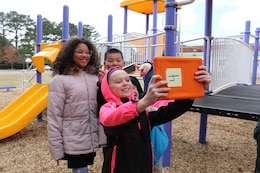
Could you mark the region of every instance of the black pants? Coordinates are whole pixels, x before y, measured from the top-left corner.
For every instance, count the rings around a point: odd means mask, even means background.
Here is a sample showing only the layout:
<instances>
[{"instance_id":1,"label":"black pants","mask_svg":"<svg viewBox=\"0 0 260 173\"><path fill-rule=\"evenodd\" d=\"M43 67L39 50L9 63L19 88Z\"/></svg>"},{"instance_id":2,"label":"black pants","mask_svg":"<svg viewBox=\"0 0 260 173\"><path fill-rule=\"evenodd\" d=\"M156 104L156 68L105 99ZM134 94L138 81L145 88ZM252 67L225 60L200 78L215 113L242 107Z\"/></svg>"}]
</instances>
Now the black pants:
<instances>
[{"instance_id":1,"label":"black pants","mask_svg":"<svg viewBox=\"0 0 260 173\"><path fill-rule=\"evenodd\" d=\"M87 167L88 165L92 165L94 160L94 158L96 155L95 151L94 153L85 154L75 155L70 155L65 153L64 161L65 160L67 160L68 168L76 168Z\"/></svg>"}]
</instances>

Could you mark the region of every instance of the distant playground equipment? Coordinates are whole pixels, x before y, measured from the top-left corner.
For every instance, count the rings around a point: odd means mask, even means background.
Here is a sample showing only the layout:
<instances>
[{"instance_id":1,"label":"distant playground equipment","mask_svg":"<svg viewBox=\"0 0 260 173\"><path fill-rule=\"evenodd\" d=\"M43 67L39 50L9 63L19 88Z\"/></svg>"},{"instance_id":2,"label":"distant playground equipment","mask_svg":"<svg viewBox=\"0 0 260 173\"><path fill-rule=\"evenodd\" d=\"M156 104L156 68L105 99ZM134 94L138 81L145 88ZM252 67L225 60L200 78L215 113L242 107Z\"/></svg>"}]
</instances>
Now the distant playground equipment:
<instances>
[{"instance_id":1,"label":"distant playground equipment","mask_svg":"<svg viewBox=\"0 0 260 173\"><path fill-rule=\"evenodd\" d=\"M5 89L7 92L11 90L9 89L15 89L17 87L15 86L0 86L0 89Z\"/></svg>"}]
</instances>

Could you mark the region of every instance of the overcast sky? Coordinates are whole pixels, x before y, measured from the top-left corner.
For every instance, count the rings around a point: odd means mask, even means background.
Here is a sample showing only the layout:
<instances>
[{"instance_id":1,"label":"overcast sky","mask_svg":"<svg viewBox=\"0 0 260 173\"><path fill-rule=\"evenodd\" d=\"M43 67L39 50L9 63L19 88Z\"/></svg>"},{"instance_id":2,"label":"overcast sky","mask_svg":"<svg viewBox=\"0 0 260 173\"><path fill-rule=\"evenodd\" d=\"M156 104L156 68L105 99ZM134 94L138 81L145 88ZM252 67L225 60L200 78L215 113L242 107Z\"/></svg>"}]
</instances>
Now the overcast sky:
<instances>
[{"instance_id":1,"label":"overcast sky","mask_svg":"<svg viewBox=\"0 0 260 173\"><path fill-rule=\"evenodd\" d=\"M69 22L77 25L80 20L84 24L92 25L103 37L107 37L107 20L109 15L113 15L113 34L123 34L124 9L120 7L120 3L124 0L73 0L47 0L43 1L29 0L0 0L1 3L0 8L0 12L5 12L16 11L20 14L30 15L36 22L37 15L43 15L41 16L57 23L63 21L63 6L68 4L69 10ZM256 27L260 27L260 20L259 16L260 0L213 0L213 23L212 36L219 36L236 35L245 30L245 22L250 19L251 22L251 33L255 34ZM180 18L181 40L185 40L204 36L205 4L206 0L195 0L194 4L183 6L179 13ZM128 14L128 32L132 32L145 33L146 16L135 12L129 11ZM157 30L163 30L165 21L165 14L158 14ZM150 14L150 30L152 27L152 22L153 16Z\"/></svg>"}]
</instances>

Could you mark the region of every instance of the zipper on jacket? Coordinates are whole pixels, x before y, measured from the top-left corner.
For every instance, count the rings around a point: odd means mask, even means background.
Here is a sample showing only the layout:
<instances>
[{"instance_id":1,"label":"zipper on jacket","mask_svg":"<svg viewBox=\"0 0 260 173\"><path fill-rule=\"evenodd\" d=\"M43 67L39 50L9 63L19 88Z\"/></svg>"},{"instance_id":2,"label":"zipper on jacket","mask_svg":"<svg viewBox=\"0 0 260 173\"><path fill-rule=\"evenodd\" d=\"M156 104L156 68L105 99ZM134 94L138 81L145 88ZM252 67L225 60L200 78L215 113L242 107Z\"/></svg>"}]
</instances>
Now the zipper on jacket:
<instances>
[{"instance_id":1,"label":"zipper on jacket","mask_svg":"<svg viewBox=\"0 0 260 173\"><path fill-rule=\"evenodd\" d=\"M88 109L89 120L88 124L90 125L89 130L90 128L90 133L89 131L90 134L92 146L92 152L96 152L94 150L94 144L92 136L91 121L91 119L90 114L91 116L90 112L92 112ZM88 105L90 101L89 94L89 90L86 77L87 77L86 74L86 72L85 72L82 74L86 85L86 91L87 93ZM89 107L90 109L90 106Z\"/></svg>"}]
</instances>

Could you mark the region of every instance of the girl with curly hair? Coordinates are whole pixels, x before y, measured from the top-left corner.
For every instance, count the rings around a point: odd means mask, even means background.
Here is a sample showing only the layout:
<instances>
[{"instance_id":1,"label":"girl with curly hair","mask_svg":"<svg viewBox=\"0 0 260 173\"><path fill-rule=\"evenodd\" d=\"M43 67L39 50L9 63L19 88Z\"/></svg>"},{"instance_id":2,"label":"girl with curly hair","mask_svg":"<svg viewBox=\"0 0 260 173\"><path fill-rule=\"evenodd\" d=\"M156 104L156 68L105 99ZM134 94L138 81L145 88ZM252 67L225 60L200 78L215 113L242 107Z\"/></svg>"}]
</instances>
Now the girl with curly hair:
<instances>
[{"instance_id":1,"label":"girl with curly hair","mask_svg":"<svg viewBox=\"0 0 260 173\"><path fill-rule=\"evenodd\" d=\"M97 83L98 79L97 77L99 66L99 59L96 48L91 41L83 37L72 37L64 44L55 61L53 64L53 77L50 82L48 98L47 117L47 127L49 148L52 156L57 162L58 165L60 160L67 160L68 168L71 168L73 173L88 173L88 165L92 165L96 152L99 148L98 135L98 127L99 123L97 115Z\"/></svg>"}]
</instances>

